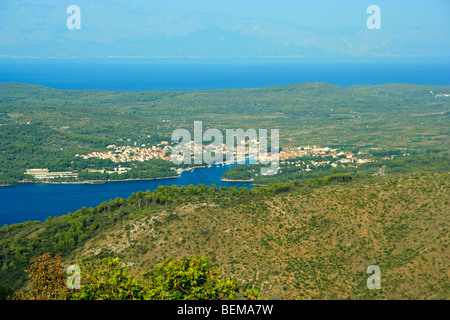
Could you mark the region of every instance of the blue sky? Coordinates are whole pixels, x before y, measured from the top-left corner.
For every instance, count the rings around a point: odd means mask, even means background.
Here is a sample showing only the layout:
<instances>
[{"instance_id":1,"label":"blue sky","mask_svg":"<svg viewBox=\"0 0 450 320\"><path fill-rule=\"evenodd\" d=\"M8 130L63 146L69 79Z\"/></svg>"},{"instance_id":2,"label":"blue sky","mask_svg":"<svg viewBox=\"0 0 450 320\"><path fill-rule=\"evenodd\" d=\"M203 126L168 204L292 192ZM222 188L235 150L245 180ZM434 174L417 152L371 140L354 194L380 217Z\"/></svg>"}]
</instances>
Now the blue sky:
<instances>
[{"instance_id":1,"label":"blue sky","mask_svg":"<svg viewBox=\"0 0 450 320\"><path fill-rule=\"evenodd\" d=\"M448 57L450 49L450 0L379 0L375 1L357 0L317 0L313 1L289 0L229 0L225 1L205 0L156 0L140 1L88 0L26 0L20 1L0 0L0 57L61 57L105 58L122 57L223 58L304 57L326 58L343 57L429 56ZM68 30L66 24L67 17L66 8L73 3L81 8L81 30ZM381 8L381 30L368 30L365 23L369 16L365 9L373 3Z\"/></svg>"},{"instance_id":2,"label":"blue sky","mask_svg":"<svg viewBox=\"0 0 450 320\"><path fill-rule=\"evenodd\" d=\"M365 10L368 6L374 4L380 6L386 23L392 26L418 26L423 25L449 27L450 9L450 2L446 0L386 0L382 1L348 0L317 0L311 1L275 0L230 0L224 1L184 0L166 1L173 6L189 10L219 14L233 15L245 18L262 19L284 22L304 27L324 29L332 29L338 27L357 26L366 20ZM155 4L159 1L150 1Z\"/></svg>"}]
</instances>

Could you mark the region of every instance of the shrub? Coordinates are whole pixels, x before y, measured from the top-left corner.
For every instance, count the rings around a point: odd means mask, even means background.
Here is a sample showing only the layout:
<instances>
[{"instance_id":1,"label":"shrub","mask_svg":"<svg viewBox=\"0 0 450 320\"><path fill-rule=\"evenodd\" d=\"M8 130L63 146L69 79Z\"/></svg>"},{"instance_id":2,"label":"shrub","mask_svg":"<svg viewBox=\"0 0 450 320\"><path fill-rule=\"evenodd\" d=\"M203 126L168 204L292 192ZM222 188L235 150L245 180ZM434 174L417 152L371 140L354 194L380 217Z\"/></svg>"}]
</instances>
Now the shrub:
<instances>
[{"instance_id":1,"label":"shrub","mask_svg":"<svg viewBox=\"0 0 450 320\"><path fill-rule=\"evenodd\" d=\"M94 262L89 258L80 258L79 265L81 272L81 288L73 293L70 299L81 300L135 300L143 298L143 288L137 279L128 273L128 268L124 268L119 258L112 258L108 257L102 259L98 262Z\"/></svg>"},{"instance_id":2,"label":"shrub","mask_svg":"<svg viewBox=\"0 0 450 320\"><path fill-rule=\"evenodd\" d=\"M154 271L144 272L144 276L148 281L148 285L146 288L145 299L168 300L207 300L234 299L239 291L237 281L230 278L222 278L218 269L212 269L204 257L192 257L194 258L168 259L163 263L158 264Z\"/></svg>"}]
</instances>

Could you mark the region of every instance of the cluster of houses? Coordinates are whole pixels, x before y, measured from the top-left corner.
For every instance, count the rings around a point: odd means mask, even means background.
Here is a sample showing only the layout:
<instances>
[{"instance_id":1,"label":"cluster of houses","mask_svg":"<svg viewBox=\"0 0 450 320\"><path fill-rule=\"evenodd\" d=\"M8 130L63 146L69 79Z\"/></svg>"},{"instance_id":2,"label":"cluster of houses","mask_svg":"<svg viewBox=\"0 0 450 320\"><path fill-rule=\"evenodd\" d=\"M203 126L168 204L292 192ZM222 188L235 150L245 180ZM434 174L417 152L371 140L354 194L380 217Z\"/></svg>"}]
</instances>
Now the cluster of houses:
<instances>
[{"instance_id":1,"label":"cluster of houses","mask_svg":"<svg viewBox=\"0 0 450 320\"><path fill-rule=\"evenodd\" d=\"M147 147L143 144L141 147L123 146L110 145L106 148L114 150L99 152L92 152L85 155L76 154L75 157L80 157L84 159L109 159L116 163L124 163L136 161L146 161L152 159L162 159L168 161L172 161L178 157L180 161L182 160L184 155L180 152L172 155L173 147L166 141L161 141L161 143L156 146L151 146ZM203 150L205 151L212 152L215 147L211 146L210 144L206 145L195 145L194 141L190 141L184 146L180 144L180 151L187 147L193 155ZM244 157L249 155L249 146L242 145L234 148L232 153L236 156L242 155ZM268 161L272 158L270 153L264 153L259 156L259 159ZM227 151L225 143L222 147L223 154L225 155Z\"/></svg>"},{"instance_id":2,"label":"cluster of houses","mask_svg":"<svg viewBox=\"0 0 450 320\"><path fill-rule=\"evenodd\" d=\"M146 161L152 159L162 159L168 161L173 161L172 152L173 148L167 141L163 141L155 146L146 147L144 144L140 147L110 145L106 148L114 150L99 152L92 152L86 155L74 155L86 159L90 159L94 158L103 159L109 159L116 163L125 163L135 161ZM365 156L363 153L354 154L350 152L345 153L328 147L306 146L283 148L279 155L280 164L292 164L288 160L293 158L306 156L325 157L333 157L337 161L311 161L310 163L315 166L326 165L336 166L343 165L355 166L361 164L373 161ZM208 150L212 145L195 146L193 141L189 141L187 146L191 152L192 155L201 150ZM239 155L249 156L250 148L242 145L234 148L233 153ZM272 159L272 154L268 153L264 153L257 156L260 161ZM223 143L222 148L223 154L226 154L226 145ZM293 165L300 165L300 161L296 163L292 162ZM184 155L178 154L180 158ZM121 172L127 169L120 169Z\"/></svg>"},{"instance_id":3,"label":"cluster of houses","mask_svg":"<svg viewBox=\"0 0 450 320\"><path fill-rule=\"evenodd\" d=\"M356 154L349 152L345 153L328 147L306 146L284 148L280 153L280 164L285 165L290 165L301 166L305 164L305 162L300 160L294 161L288 161L298 157L310 156L319 157L333 157L336 161L317 161L311 160L307 166L306 171L310 171L309 164L310 164L316 167L319 166L331 165L332 167L343 166L357 167L357 165L374 161L366 157L363 153L359 152Z\"/></svg>"},{"instance_id":4,"label":"cluster of houses","mask_svg":"<svg viewBox=\"0 0 450 320\"><path fill-rule=\"evenodd\" d=\"M108 149L113 149L112 151L96 152L91 152L86 155L82 155L76 154L75 157L80 157L84 159L90 159L94 158L103 159L109 159L116 163L124 163L128 162L137 161L143 162L152 159L156 159L171 160L170 155L166 154L171 151L171 147L169 145L167 141L162 141L159 145L155 146L146 147L145 143L140 147L123 146L119 146L111 145L107 146Z\"/></svg>"},{"instance_id":5,"label":"cluster of houses","mask_svg":"<svg viewBox=\"0 0 450 320\"><path fill-rule=\"evenodd\" d=\"M436 94L432 91L429 92L433 95L433 93L435 97L450 97L450 94L442 93L440 93Z\"/></svg>"}]
</instances>

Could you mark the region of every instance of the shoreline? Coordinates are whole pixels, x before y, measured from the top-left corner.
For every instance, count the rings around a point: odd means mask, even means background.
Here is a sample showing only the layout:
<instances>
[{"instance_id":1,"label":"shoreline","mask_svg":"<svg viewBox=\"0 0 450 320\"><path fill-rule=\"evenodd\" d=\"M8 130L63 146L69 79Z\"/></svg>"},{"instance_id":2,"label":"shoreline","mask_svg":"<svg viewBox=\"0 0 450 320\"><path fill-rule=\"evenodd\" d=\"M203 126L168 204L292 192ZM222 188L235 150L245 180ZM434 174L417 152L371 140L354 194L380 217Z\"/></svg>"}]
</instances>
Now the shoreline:
<instances>
[{"instance_id":1,"label":"shoreline","mask_svg":"<svg viewBox=\"0 0 450 320\"><path fill-rule=\"evenodd\" d=\"M235 179L229 179L223 178L219 180L222 180L220 181L229 182L254 182L254 179L250 179L246 180L242 179L238 179L234 180Z\"/></svg>"},{"instance_id":2,"label":"shoreline","mask_svg":"<svg viewBox=\"0 0 450 320\"><path fill-rule=\"evenodd\" d=\"M21 184L75 184L102 184L112 182L118 182L141 181L146 181L166 179L174 179L180 177L181 173L188 171L192 171L195 169L204 168L208 168L208 165L201 165L203 166L198 166L187 168L181 169L181 168L177 170L177 175L168 177L144 178L127 179L119 180L95 180L73 181L65 181L55 182L46 180L32 181L18 181L14 184L0 184L0 187L12 187L17 186Z\"/></svg>"},{"instance_id":3,"label":"shoreline","mask_svg":"<svg viewBox=\"0 0 450 320\"><path fill-rule=\"evenodd\" d=\"M97 180L75 181L63 181L59 182L47 181L18 181L17 184L5 185L0 185L0 187L8 187L17 186L20 184L103 184L113 182L120 182L141 181L159 180L164 179L174 179L180 177L180 175L176 175L176 176L167 177L145 178L128 179L118 180Z\"/></svg>"}]
</instances>

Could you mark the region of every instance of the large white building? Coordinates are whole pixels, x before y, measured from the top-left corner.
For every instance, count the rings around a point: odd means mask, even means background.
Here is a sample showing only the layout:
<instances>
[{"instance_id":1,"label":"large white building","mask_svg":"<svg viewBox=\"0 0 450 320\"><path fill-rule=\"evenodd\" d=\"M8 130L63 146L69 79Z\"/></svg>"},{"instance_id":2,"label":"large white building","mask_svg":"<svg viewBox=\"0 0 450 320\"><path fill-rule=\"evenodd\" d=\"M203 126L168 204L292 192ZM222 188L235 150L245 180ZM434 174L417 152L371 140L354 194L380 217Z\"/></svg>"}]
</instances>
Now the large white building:
<instances>
[{"instance_id":1,"label":"large white building","mask_svg":"<svg viewBox=\"0 0 450 320\"><path fill-rule=\"evenodd\" d=\"M78 173L68 172L49 172L49 170L45 168L43 169L27 169L25 173L33 176L34 178L39 180L44 179L64 178L68 178L72 177L74 178L78 177Z\"/></svg>"}]
</instances>

